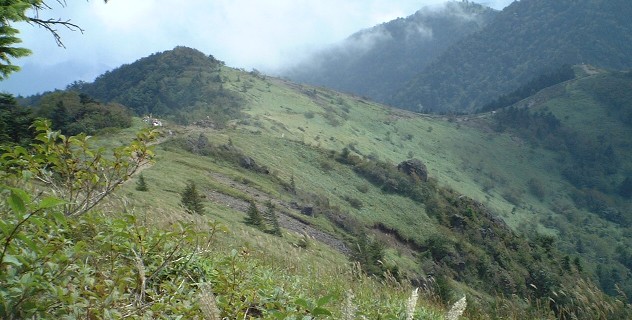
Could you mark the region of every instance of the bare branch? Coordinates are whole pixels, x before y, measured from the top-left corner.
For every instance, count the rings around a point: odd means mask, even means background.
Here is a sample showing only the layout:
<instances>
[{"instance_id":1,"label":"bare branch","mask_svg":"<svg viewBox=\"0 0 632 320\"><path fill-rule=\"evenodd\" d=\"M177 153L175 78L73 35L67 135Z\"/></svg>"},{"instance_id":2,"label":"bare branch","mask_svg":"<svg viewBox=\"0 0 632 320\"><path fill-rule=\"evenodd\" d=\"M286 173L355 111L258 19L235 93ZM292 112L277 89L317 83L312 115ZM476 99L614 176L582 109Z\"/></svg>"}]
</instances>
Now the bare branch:
<instances>
[{"instance_id":1,"label":"bare branch","mask_svg":"<svg viewBox=\"0 0 632 320\"><path fill-rule=\"evenodd\" d=\"M32 24L37 25L46 29L52 34L58 46L65 48L65 46L61 40L61 36L59 35L58 31L54 26L61 26L71 31L80 31L82 34L84 31L81 27L76 24L70 22L70 20L52 19L43 20L38 18L33 17L29 17L28 22Z\"/></svg>"}]
</instances>

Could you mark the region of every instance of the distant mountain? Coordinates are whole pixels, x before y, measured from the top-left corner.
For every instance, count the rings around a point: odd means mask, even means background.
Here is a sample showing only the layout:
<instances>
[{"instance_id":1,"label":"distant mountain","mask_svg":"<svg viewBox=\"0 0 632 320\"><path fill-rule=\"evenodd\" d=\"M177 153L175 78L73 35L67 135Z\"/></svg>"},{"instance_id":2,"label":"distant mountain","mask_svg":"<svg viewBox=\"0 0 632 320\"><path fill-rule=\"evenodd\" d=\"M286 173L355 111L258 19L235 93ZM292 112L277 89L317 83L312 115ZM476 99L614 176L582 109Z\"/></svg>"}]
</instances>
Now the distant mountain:
<instances>
[{"instance_id":1,"label":"distant mountain","mask_svg":"<svg viewBox=\"0 0 632 320\"><path fill-rule=\"evenodd\" d=\"M98 100L106 102L116 102L125 105L139 115L151 113L158 115L173 115L184 121L190 109L202 110L222 118L238 111L240 102L237 96L223 89L222 82L220 77L222 62L197 50L185 47L177 47L171 50L150 55L131 64L124 65L100 76L92 83L76 82L69 86L68 89L80 92Z\"/></svg>"},{"instance_id":2,"label":"distant mountain","mask_svg":"<svg viewBox=\"0 0 632 320\"><path fill-rule=\"evenodd\" d=\"M338 45L320 52L285 73L286 76L296 81L333 88L340 91L349 92L369 97L377 101L384 102L455 42L479 30L498 14L493 9L469 2L451 2L442 7L427 7L406 18L400 18L356 33Z\"/></svg>"},{"instance_id":3,"label":"distant mountain","mask_svg":"<svg viewBox=\"0 0 632 320\"><path fill-rule=\"evenodd\" d=\"M480 31L464 39L450 48L388 101L392 104L407 109L415 110L472 112L500 95L508 93L549 70L558 68L564 64L586 63L609 69L629 69L632 65L632 60L629 55L632 49L632 7L628 0L563 0L555 1L524 0L513 2Z\"/></svg>"}]
</instances>

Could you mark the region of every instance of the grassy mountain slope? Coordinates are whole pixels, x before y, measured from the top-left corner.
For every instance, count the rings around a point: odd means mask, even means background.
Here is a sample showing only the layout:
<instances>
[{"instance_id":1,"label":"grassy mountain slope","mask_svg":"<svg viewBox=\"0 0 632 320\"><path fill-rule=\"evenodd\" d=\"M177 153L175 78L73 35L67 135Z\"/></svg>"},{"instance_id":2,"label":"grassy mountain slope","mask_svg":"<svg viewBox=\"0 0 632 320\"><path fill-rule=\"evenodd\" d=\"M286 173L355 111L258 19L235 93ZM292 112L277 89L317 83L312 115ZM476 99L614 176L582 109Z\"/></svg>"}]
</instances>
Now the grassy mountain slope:
<instances>
[{"instance_id":1,"label":"grassy mountain slope","mask_svg":"<svg viewBox=\"0 0 632 320\"><path fill-rule=\"evenodd\" d=\"M156 163L141 172L149 184L149 192L136 191L132 180L119 193L126 211L136 212L138 219L163 226L180 219L191 220L200 225L210 218L228 227L228 233L219 235L215 257L203 262L225 315L243 314L247 309L233 299L238 291L242 301L267 313L279 303L294 307L301 296L312 300L332 293L339 299L328 306L339 319L346 308L342 298L349 287L357 298L358 313L374 319L389 315L402 318L411 284L424 288L425 301L442 301L418 309L418 316L439 317L432 309L443 303L451 303L465 294L468 298L467 315L471 318L527 318L577 315L581 318L620 317L624 304L602 296L585 278L599 283L606 291L626 282L626 259L609 243L627 245L627 226L606 219L603 214L575 201L574 190L595 196L591 189L576 188L564 173L568 161L537 134L537 130L503 127L501 111L475 117L449 117L427 116L388 108L359 98L320 88L303 86L258 74L222 67L216 72L223 91L238 98L240 114L218 129L206 125L216 114L197 109L191 126L168 122L156 147ZM607 90L628 85L628 76L602 73L550 88L523 102L534 112L548 106L565 128L603 120L611 132L620 133L611 142L623 169L601 180L620 182L629 171L625 139L628 129L615 120L628 112L616 106L608 119L595 110L627 103L626 90ZM264 213L268 202L274 205L284 236L279 238L244 224L250 200ZM190 217L180 207L180 193L189 181L194 181L203 195L207 215ZM429 179L403 174L395 166L410 157L420 159L427 168ZM630 200L594 185L610 206L624 213ZM101 144L119 144L130 130L100 138ZM231 270L230 257L234 248L242 261ZM244 281L235 283L220 276L224 273L235 275ZM573 113L571 108L582 101L583 113ZM358 278L358 268L375 276ZM527 117L535 123L542 119L540 115ZM377 295L385 303L372 304ZM586 168L595 162L577 162ZM242 270L259 270L254 276ZM361 262L352 267L348 259Z\"/></svg>"},{"instance_id":2,"label":"grassy mountain slope","mask_svg":"<svg viewBox=\"0 0 632 320\"><path fill-rule=\"evenodd\" d=\"M571 220L565 221L558 211L562 207L588 217L596 224L624 232L619 227L576 205L569 194L570 183L564 178L557 152L533 143L514 131L498 132L492 114L476 118L446 118L425 116L382 107L359 98L342 95L332 91L299 85L260 75L223 68L221 74L224 88L240 95L245 103L242 109L245 116L233 121L222 131L192 127L173 127L177 137L164 145L164 151L180 159L177 163L200 174L167 173L172 162L160 162L145 172L149 178L164 177L170 183L196 177L208 192L214 190L243 201L256 195L244 185L253 187L264 194L256 197L272 197L288 214L349 244L359 240L354 230L371 230L372 236L390 245L384 256L386 266L396 266L399 275L413 278L445 270L441 275L457 279L482 292L488 289L471 281L485 276L459 270L459 259L472 264L471 257L490 257L488 268L498 275L509 269L508 277L489 281L506 281L505 292L533 295L524 285L537 279L537 273L571 275L581 269L584 276L597 279L600 244L611 239L605 234L588 236L582 254L572 246L576 236L595 226L574 227ZM362 165L381 161L395 164L412 157L419 158L427 165L430 177L439 182L434 194L439 210L434 212L428 199L418 201L404 193L392 191L363 174ZM471 237L491 226L506 241L505 257L490 254L499 248L489 247ZM182 148L204 155L190 145L198 144L200 133L208 139L211 146L206 156L182 155ZM267 167L256 174L239 166L242 156L253 158L258 165ZM292 208L293 201L300 207L314 207L315 217L303 216ZM513 238L513 232L497 223L494 216L502 217L511 228L530 238ZM521 268L513 264L517 254L529 256ZM565 253L545 251L553 240ZM457 231L468 224L482 229L471 234L466 226L462 236ZM215 197L207 203L216 209L216 202L226 205L225 199ZM533 249L523 252L510 249L512 244ZM565 259L574 263L567 271L560 269ZM560 284L553 281L548 288L538 294L544 295ZM487 218L488 211L466 198L471 198L489 208L491 215ZM532 187L537 181L544 190L544 196ZM345 148L358 158L340 156ZM541 269L520 269L533 263ZM217 170L226 177L203 172ZM487 304L485 297L475 294L481 298L477 303ZM209 161L223 164L213 169ZM292 228L291 222L283 221L284 227ZM152 174L160 165L166 169ZM439 186L453 188L453 193ZM238 169L221 169L226 165ZM613 258L609 261L622 268ZM476 212L475 219L467 213ZM470 242L464 248L461 241ZM517 244L525 240L525 247Z\"/></svg>"},{"instance_id":3,"label":"grassy mountain slope","mask_svg":"<svg viewBox=\"0 0 632 320\"><path fill-rule=\"evenodd\" d=\"M468 35L480 29L495 16L496 11L474 3L458 2L451 2L440 8L425 8L406 18L401 18L355 33L340 44L316 54L283 74L295 81L328 87L340 91L349 92L368 97L375 101L384 102L422 70L451 45Z\"/></svg>"},{"instance_id":4,"label":"grassy mountain slope","mask_svg":"<svg viewBox=\"0 0 632 320\"><path fill-rule=\"evenodd\" d=\"M470 112L475 111L501 94L506 94L548 70L555 69L564 64L587 63L605 68L620 69L630 69L630 63L626 56L630 49L630 7L628 1L566 1L546 2L534 0L514 1L482 30L454 45L443 54L389 101L393 105L416 110L419 104L423 110Z\"/></svg>"}]
</instances>

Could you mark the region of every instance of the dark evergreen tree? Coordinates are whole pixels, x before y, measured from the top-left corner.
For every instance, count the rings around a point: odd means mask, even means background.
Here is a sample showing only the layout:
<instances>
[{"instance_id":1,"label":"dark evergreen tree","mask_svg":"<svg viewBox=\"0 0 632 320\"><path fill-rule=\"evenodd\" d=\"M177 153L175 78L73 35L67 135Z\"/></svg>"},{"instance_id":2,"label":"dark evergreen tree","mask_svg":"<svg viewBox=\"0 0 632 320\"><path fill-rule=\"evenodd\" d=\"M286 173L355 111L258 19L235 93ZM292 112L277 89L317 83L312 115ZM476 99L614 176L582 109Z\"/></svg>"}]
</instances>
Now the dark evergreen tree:
<instances>
[{"instance_id":1,"label":"dark evergreen tree","mask_svg":"<svg viewBox=\"0 0 632 320\"><path fill-rule=\"evenodd\" d=\"M365 233L361 233L357 238L356 244L354 247L353 258L360 263L361 266L364 271L371 275L382 275L385 270L384 266L382 263L384 256L384 245L380 242L374 239L368 237Z\"/></svg>"},{"instance_id":2,"label":"dark evergreen tree","mask_svg":"<svg viewBox=\"0 0 632 320\"><path fill-rule=\"evenodd\" d=\"M626 179L620 184L619 189L619 193L622 197L629 198L627 199L632 198L632 176L628 177L626 177Z\"/></svg>"},{"instance_id":3,"label":"dark evergreen tree","mask_svg":"<svg viewBox=\"0 0 632 320\"><path fill-rule=\"evenodd\" d=\"M137 180L136 189L138 191L147 191L149 190L146 182L142 173L139 175L139 179Z\"/></svg>"},{"instance_id":4,"label":"dark evergreen tree","mask_svg":"<svg viewBox=\"0 0 632 320\"><path fill-rule=\"evenodd\" d=\"M293 194L296 194L297 190L296 192L296 186L295 182L294 175L292 175L290 181L290 190L291 188L290 192Z\"/></svg>"},{"instance_id":5,"label":"dark evergreen tree","mask_svg":"<svg viewBox=\"0 0 632 320\"><path fill-rule=\"evenodd\" d=\"M258 209L257 210L256 203L252 200L251 199L250 204L247 212L247 216L245 220L245 223L256 227L260 229L263 229L264 225L263 217L262 216Z\"/></svg>"},{"instance_id":6,"label":"dark evergreen tree","mask_svg":"<svg viewBox=\"0 0 632 320\"><path fill-rule=\"evenodd\" d=\"M204 207L202 203L202 199L201 195L197 191L195 183L192 181L190 181L185 188L185 189L181 194L181 204L185 209L188 213L193 214L193 213L202 214L204 213Z\"/></svg>"},{"instance_id":7,"label":"dark evergreen tree","mask_svg":"<svg viewBox=\"0 0 632 320\"><path fill-rule=\"evenodd\" d=\"M49 116L52 122L53 128L56 130L66 131L66 126L71 122L71 118L69 114L68 110L63 101L58 101L54 108Z\"/></svg>"},{"instance_id":8,"label":"dark evergreen tree","mask_svg":"<svg viewBox=\"0 0 632 320\"><path fill-rule=\"evenodd\" d=\"M274 205L269 199L266 203L265 219L266 219L269 226L269 228L266 232L279 236L283 236L281 231L280 226L277 215L276 216L275 207Z\"/></svg>"},{"instance_id":9,"label":"dark evergreen tree","mask_svg":"<svg viewBox=\"0 0 632 320\"><path fill-rule=\"evenodd\" d=\"M24 145L28 145L30 142L34 132L30 127L35 118L29 109L20 106L12 95L8 94L0 93L0 143L10 143Z\"/></svg>"},{"instance_id":10,"label":"dark evergreen tree","mask_svg":"<svg viewBox=\"0 0 632 320\"><path fill-rule=\"evenodd\" d=\"M575 257L573 261L573 263L575 266L578 272L583 272L583 266L579 257Z\"/></svg>"}]
</instances>

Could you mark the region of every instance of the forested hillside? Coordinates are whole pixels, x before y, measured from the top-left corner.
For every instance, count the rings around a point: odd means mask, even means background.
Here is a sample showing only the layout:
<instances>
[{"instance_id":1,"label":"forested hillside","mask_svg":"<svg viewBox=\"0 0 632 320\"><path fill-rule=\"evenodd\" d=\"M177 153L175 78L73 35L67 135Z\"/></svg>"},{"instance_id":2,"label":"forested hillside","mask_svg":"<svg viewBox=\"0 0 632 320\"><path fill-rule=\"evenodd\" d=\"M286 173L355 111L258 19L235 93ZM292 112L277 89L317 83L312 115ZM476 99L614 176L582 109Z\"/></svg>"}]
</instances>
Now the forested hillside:
<instances>
[{"instance_id":1,"label":"forested hillside","mask_svg":"<svg viewBox=\"0 0 632 320\"><path fill-rule=\"evenodd\" d=\"M630 93L632 82L631 72L599 73L582 79L549 88L510 107L497 111L493 116L494 129L498 132L509 132L523 139L529 146L543 148L555 152L556 164L549 168L565 183L558 194L552 194L551 184L537 178L530 179L526 184L528 192L547 205L552 214L541 222L560 233L560 246L580 254L589 264L604 291L614 295L619 291L632 292L630 285L630 259L632 255L627 248L632 244L629 232L632 222L628 213L631 208L630 198L632 166L629 160L632 150L628 141L632 134L631 117L632 97Z\"/></svg>"},{"instance_id":2,"label":"forested hillside","mask_svg":"<svg viewBox=\"0 0 632 320\"><path fill-rule=\"evenodd\" d=\"M585 63L605 68L618 69L629 69L632 65L629 55L632 50L632 24L629 18L632 14L632 8L626 0L575 1L571 0L553 1L523 0L514 2L503 10L497 17L480 31L464 39L447 50L388 101L394 105L411 110L473 112L500 95L509 93L530 80L552 69L556 69L565 64Z\"/></svg>"},{"instance_id":3,"label":"forested hillside","mask_svg":"<svg viewBox=\"0 0 632 320\"><path fill-rule=\"evenodd\" d=\"M129 65L125 65L101 75L93 83L77 82L69 86L68 90L77 91L100 101L117 102L128 107L137 115L152 114L159 116L169 116L181 123L186 123L196 117L194 111L202 112L213 117L214 121L213 125L222 125L228 118L233 118L239 113L240 105L240 99L233 93L223 90L221 78L221 70L222 62L197 50L185 47L178 47L162 53L157 53Z\"/></svg>"},{"instance_id":4,"label":"forested hillside","mask_svg":"<svg viewBox=\"0 0 632 320\"><path fill-rule=\"evenodd\" d=\"M368 97L375 101L384 102L442 53L451 45L463 38L479 30L498 14L493 9L471 2L450 2L440 7L426 7L405 18L400 18L356 33L341 43L313 55L303 62L283 74L295 81L327 87Z\"/></svg>"}]
</instances>

